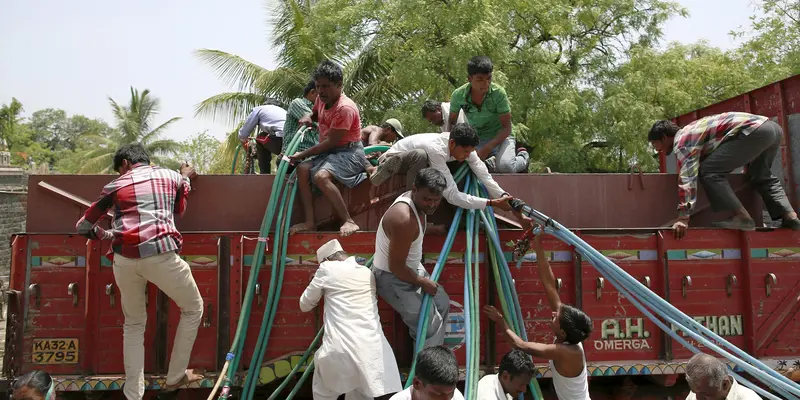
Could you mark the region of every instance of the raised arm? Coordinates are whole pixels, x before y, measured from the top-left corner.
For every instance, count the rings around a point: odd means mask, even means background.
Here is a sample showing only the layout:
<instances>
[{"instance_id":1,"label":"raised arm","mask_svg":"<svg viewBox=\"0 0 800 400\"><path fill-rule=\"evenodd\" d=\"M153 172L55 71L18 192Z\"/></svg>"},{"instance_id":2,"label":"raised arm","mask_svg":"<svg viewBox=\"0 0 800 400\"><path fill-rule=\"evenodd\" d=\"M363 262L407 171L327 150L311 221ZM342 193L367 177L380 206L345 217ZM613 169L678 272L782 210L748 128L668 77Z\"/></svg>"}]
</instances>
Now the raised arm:
<instances>
[{"instance_id":1,"label":"raised arm","mask_svg":"<svg viewBox=\"0 0 800 400\"><path fill-rule=\"evenodd\" d=\"M484 310L488 317L500 326L504 336L511 346L533 356L551 360L557 360L563 352L563 344L547 344L525 341L518 336L508 324L501 313L495 307L487 305Z\"/></svg>"},{"instance_id":2,"label":"raised arm","mask_svg":"<svg viewBox=\"0 0 800 400\"><path fill-rule=\"evenodd\" d=\"M535 243L537 259L538 273L546 294L547 298L552 310L556 312L560 309L561 303L556 284L556 280L551 267L547 256L542 247L541 238L545 233L539 233L535 238Z\"/></svg>"}]
</instances>

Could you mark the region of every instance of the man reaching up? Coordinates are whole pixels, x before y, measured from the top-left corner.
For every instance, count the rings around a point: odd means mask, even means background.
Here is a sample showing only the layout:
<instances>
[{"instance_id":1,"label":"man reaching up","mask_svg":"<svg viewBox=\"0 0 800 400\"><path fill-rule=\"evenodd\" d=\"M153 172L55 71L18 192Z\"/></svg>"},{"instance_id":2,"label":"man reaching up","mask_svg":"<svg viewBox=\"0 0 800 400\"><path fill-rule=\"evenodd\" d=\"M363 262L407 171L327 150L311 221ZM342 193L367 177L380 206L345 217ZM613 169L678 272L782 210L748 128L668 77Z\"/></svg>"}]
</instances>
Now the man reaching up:
<instances>
[{"instance_id":1,"label":"man reaching up","mask_svg":"<svg viewBox=\"0 0 800 400\"><path fill-rule=\"evenodd\" d=\"M550 367L553 374L553 383L559 400L589 400L588 378L582 342L588 338L592 329L592 321L584 312L561 302L556 285L556 280L541 244L542 232L535 237L535 243L539 275L552 310L553 317L550 326L556 338L555 343L549 344L530 342L525 341L515 334L498 310L491 306L485 306L484 310L488 317L500 325L507 339L514 347L534 356L550 360Z\"/></svg>"}]
</instances>

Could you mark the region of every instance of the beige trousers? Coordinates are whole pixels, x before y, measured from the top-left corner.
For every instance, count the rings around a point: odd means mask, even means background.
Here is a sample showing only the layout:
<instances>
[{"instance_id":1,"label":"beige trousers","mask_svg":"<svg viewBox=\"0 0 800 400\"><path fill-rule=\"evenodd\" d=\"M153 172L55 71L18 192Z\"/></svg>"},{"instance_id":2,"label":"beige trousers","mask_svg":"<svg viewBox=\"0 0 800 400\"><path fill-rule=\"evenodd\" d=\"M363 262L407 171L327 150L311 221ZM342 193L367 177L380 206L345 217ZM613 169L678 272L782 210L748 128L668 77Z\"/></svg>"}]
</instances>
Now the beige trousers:
<instances>
[{"instance_id":1,"label":"beige trousers","mask_svg":"<svg viewBox=\"0 0 800 400\"><path fill-rule=\"evenodd\" d=\"M178 325L169 365L167 383L174 384L180 381L185 374L203 312L203 301L188 264L174 252L170 252L141 259L129 259L118 254L114 255L114 275L120 293L122 309L125 317L123 347L126 381L123 391L128 400L141 400L144 394L144 336L147 318L145 302L145 289L148 281L153 283L181 308L181 317Z\"/></svg>"}]
</instances>

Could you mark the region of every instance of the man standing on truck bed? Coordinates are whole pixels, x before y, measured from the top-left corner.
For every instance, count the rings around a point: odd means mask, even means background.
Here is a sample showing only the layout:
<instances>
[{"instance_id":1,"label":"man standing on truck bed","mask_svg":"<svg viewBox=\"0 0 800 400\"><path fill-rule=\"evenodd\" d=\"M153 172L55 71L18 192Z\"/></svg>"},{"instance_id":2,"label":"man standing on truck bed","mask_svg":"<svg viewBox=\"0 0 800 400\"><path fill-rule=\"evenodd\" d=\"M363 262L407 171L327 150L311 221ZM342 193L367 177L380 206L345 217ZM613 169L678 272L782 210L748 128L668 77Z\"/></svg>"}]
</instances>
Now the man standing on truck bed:
<instances>
[{"instance_id":1,"label":"man standing on truck bed","mask_svg":"<svg viewBox=\"0 0 800 400\"><path fill-rule=\"evenodd\" d=\"M170 391L203 378L186 369L203 314L203 301L188 264L177 255L183 240L174 223L174 214L182 214L186 209L191 177L195 175L194 169L186 164L182 165L180 173L162 168L150 166L150 159L143 146L137 143L122 146L114 155L113 168L121 175L104 187L99 198L88 209L76 226L78 233L91 239L112 240L109 257L113 257L113 271L120 293L122 310L125 317L124 328L123 351L126 380L123 391L128 400L140 400L144 394L144 335L147 319L145 290L148 281L153 283L179 306L181 313L170 360L165 389ZM101 228L96 224L112 205L116 209L110 232Z\"/></svg>"},{"instance_id":2,"label":"man standing on truck bed","mask_svg":"<svg viewBox=\"0 0 800 400\"><path fill-rule=\"evenodd\" d=\"M492 82L493 65L491 60L485 56L475 56L467 63L468 80L470 81L452 92L448 119L451 126L455 125L459 116L459 110L463 111L469 124L475 127L480 141L477 153L480 159L485 161L490 172L509 173L518 173L527 171L529 155L525 148L515 149L516 143L512 127L512 121L511 110L508 97L503 87Z\"/></svg>"},{"instance_id":3,"label":"man standing on truck bed","mask_svg":"<svg viewBox=\"0 0 800 400\"><path fill-rule=\"evenodd\" d=\"M332 205L336 215L341 220L340 235L347 236L359 230L349 213L341 193L334 183L334 179L351 189L367 179L365 167L368 165L361 140L361 125L359 111L355 103L342 92L343 76L342 69L331 61L325 60L317 67L313 74L316 90L318 95L311 114L302 118L299 122L310 127L316 121L319 127L319 143L303 151L297 152L289 157L291 164L298 164L297 169L298 184L305 215L305 222L290 227L290 234L316 229L311 185L312 181L325 195ZM316 157L311 160L305 159L312 156Z\"/></svg>"},{"instance_id":4,"label":"man standing on truck bed","mask_svg":"<svg viewBox=\"0 0 800 400\"><path fill-rule=\"evenodd\" d=\"M736 215L713 225L721 228L751 231L755 229L755 222L738 199L727 180L727 175L736 168L749 165L747 172L752 184L761 196L772 219L783 218L782 227L800 230L800 220L791 206L778 178L770 170L777 155L783 134L781 127L767 117L739 112L728 112L699 119L682 128L667 120L657 121L649 131L648 139L658 153L676 154L678 175L679 218L672 226L677 238L682 238L687 230L690 216L696 204L698 176L703 185L712 208L715 212L732 211Z\"/></svg>"}]
</instances>

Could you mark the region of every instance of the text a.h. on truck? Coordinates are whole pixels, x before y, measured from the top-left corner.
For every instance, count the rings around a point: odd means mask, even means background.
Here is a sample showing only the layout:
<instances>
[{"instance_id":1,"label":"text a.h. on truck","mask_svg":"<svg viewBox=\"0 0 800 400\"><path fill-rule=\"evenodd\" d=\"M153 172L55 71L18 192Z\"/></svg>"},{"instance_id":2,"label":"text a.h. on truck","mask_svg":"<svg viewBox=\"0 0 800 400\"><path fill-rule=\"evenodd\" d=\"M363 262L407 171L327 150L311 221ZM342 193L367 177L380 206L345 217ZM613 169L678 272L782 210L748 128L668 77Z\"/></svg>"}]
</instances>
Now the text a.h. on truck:
<instances>
[{"instance_id":1,"label":"text a.h. on truck","mask_svg":"<svg viewBox=\"0 0 800 400\"><path fill-rule=\"evenodd\" d=\"M730 342L783 373L800 367L800 232L762 227L753 233L705 228L725 215L713 215L702 192L689 234L678 242L664 225L675 218L677 198L674 160L662 157L660 174L537 174L495 175L499 184L537 209L561 222L660 296ZM29 179L26 232L13 236L3 373L7 380L33 369L43 369L54 376L57 390L65 396L119 396L124 377L122 350L122 313L111 262L105 255L110 243L90 240L75 234L75 223L86 209L77 198L94 199L113 176L32 175ZM188 211L176 222L185 239L181 255L190 265L206 306L189 367L206 371L206 379L196 385L198 393L212 386L223 364L239 318L262 213L268 201L274 175L241 175L233 176L200 176L194 181ZM593 334L584 344L593 389L605 380L636 377L668 386L674 385L691 353L646 318L568 246L549 237L543 242L559 283L562 300L585 310L594 320ZM384 211L403 190L400 176L371 192L368 182L343 194L353 216L364 231L342 239L332 232L299 233L289 239L283 288L266 356L258 372L260 384L272 387L293 368L321 326L321 312L301 313L297 301L316 269L315 249L330 239L338 237L346 251L364 261L373 255L376 228ZM800 166L800 75L676 118L681 126L701 117L726 111L744 111L771 117L782 126L786 137L774 169L780 174L795 210L798 205ZM548 327L551 314L537 274L533 250L524 256L519 270L512 248L522 231L502 222L500 235L512 272L530 341L551 342L553 338ZM179 314L177 306L150 284L147 291L146 384L151 390L162 386ZM457 236L440 281L452 300L446 342L464 363L463 285L465 240L462 232ZM396 312L379 300L382 325L402 370L407 371L413 352L408 330ZM271 257L264 257L240 366L249 366L262 318L271 271ZM481 316L481 365L490 372L509 349L498 330ZM729 181L760 227L762 211L761 199L749 188L745 175L733 174ZM425 265L430 269L441 251L445 236L427 236L424 241ZM485 269L480 304L497 304L491 274ZM455 211L443 204L431 220L442 224L451 220ZM534 359L541 380L551 377L546 361ZM316 215L331 216L330 206L320 198Z\"/></svg>"}]
</instances>

